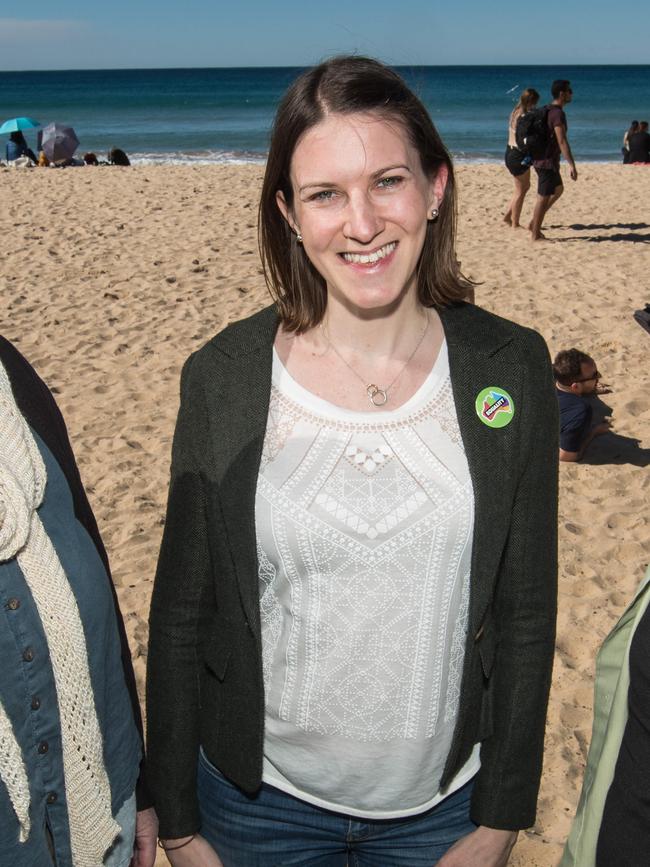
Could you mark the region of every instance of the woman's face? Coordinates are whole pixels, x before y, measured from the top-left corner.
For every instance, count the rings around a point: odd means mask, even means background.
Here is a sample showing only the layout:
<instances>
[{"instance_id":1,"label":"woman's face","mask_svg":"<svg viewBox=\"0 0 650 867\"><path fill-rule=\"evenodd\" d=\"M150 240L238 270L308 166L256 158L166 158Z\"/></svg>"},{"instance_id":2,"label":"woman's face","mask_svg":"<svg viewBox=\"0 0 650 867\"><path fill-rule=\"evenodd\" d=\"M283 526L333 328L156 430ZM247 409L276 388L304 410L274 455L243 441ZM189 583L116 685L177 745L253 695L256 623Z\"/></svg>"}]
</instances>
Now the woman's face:
<instances>
[{"instance_id":1,"label":"woman's face","mask_svg":"<svg viewBox=\"0 0 650 867\"><path fill-rule=\"evenodd\" d=\"M277 196L278 205L294 231L302 235L305 252L327 284L328 297L359 313L389 308L409 293L415 293L417 284L416 270L424 242L428 216L442 199L447 177L446 167L442 167L435 179L426 178L418 156L401 124L371 114L331 115L309 130L300 140L293 154L291 173L294 201L290 212L281 191Z\"/></svg>"}]
</instances>

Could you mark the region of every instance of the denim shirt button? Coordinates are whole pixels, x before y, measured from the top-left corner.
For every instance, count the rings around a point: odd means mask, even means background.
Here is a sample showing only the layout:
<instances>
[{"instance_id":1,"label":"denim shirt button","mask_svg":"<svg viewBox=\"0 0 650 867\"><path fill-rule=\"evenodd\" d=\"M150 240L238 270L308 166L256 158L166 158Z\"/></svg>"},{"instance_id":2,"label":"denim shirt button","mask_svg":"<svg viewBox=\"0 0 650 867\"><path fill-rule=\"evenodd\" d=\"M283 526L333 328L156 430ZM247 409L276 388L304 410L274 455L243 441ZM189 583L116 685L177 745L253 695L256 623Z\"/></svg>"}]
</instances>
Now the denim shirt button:
<instances>
[{"instance_id":1,"label":"denim shirt button","mask_svg":"<svg viewBox=\"0 0 650 867\"><path fill-rule=\"evenodd\" d=\"M55 792L51 792L47 794L46 801L49 806L57 802L58 797L56 793Z\"/></svg>"},{"instance_id":2,"label":"denim shirt button","mask_svg":"<svg viewBox=\"0 0 650 867\"><path fill-rule=\"evenodd\" d=\"M38 753L42 755L47 753L49 749L49 745L45 740L38 745Z\"/></svg>"},{"instance_id":3,"label":"denim shirt button","mask_svg":"<svg viewBox=\"0 0 650 867\"><path fill-rule=\"evenodd\" d=\"M16 598L12 598L7 601L5 608L11 611L15 611L20 608L20 600Z\"/></svg>"},{"instance_id":4,"label":"denim shirt button","mask_svg":"<svg viewBox=\"0 0 650 867\"><path fill-rule=\"evenodd\" d=\"M30 705L32 710L36 710L40 709L41 704L41 700L38 696L34 696L31 701Z\"/></svg>"},{"instance_id":5,"label":"denim shirt button","mask_svg":"<svg viewBox=\"0 0 650 867\"><path fill-rule=\"evenodd\" d=\"M27 647L22 653L22 657L24 661L29 662L33 661L35 653L31 647Z\"/></svg>"}]
</instances>

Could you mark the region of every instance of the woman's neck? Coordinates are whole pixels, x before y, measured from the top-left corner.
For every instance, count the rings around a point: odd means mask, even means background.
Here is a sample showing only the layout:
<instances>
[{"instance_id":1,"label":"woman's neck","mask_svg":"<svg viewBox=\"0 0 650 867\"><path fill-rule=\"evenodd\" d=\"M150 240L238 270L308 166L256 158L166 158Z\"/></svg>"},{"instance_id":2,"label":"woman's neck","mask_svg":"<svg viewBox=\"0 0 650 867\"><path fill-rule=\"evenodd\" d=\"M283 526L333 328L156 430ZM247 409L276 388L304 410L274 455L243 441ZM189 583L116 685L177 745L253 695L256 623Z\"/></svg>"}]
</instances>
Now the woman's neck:
<instances>
[{"instance_id":1,"label":"woman's neck","mask_svg":"<svg viewBox=\"0 0 650 867\"><path fill-rule=\"evenodd\" d=\"M327 339L339 349L363 354L369 360L395 359L409 354L413 348L413 341L427 325L429 313L415 298L404 298L399 305L393 309L385 312L363 311L356 312L330 298L327 308L321 327Z\"/></svg>"}]
</instances>

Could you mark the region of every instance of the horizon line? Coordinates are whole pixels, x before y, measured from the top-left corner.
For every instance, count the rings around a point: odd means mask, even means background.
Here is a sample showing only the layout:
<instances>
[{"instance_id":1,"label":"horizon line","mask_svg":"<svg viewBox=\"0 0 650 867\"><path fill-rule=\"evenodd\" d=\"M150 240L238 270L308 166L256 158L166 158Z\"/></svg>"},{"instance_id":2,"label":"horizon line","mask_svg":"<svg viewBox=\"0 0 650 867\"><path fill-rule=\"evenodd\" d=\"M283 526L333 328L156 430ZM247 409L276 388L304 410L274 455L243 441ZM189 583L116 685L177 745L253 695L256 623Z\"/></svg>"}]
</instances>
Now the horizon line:
<instances>
[{"instance_id":1,"label":"horizon line","mask_svg":"<svg viewBox=\"0 0 650 867\"><path fill-rule=\"evenodd\" d=\"M159 71L220 70L275 69L307 69L319 64L258 64L244 66L238 65L216 66L201 65L197 66L117 66L42 68L0 70L0 74L56 72L95 72L118 71L132 72ZM583 68L596 67L650 67L650 63L575 63L560 61L553 63L476 63L461 64L391 63L385 64L397 69L410 68L438 68L442 69L459 68L509 68L520 67L545 69L563 67Z\"/></svg>"}]
</instances>

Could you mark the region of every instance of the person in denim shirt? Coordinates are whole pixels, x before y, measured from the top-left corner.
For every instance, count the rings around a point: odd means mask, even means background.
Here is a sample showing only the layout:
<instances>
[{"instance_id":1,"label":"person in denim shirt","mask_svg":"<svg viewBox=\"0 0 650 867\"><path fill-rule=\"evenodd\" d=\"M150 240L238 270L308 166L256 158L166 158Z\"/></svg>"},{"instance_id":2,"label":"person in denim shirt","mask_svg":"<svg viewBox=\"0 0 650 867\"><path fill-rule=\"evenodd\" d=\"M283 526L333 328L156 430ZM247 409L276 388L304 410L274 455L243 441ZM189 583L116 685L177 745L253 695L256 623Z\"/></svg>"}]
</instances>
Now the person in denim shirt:
<instances>
[{"instance_id":1,"label":"person in denim shirt","mask_svg":"<svg viewBox=\"0 0 650 867\"><path fill-rule=\"evenodd\" d=\"M10 138L6 145L6 158L9 163L23 156L29 157L35 163L39 162L33 151L29 148L25 138L22 132L18 131L10 134Z\"/></svg>"},{"instance_id":2,"label":"person in denim shirt","mask_svg":"<svg viewBox=\"0 0 650 867\"><path fill-rule=\"evenodd\" d=\"M74 461L63 420L47 387L12 345L0 337L0 657L4 661L0 671L0 863L20 867L100 867L151 866L155 859L156 822L140 767L142 755L141 723L130 656L104 549Z\"/></svg>"}]
</instances>

